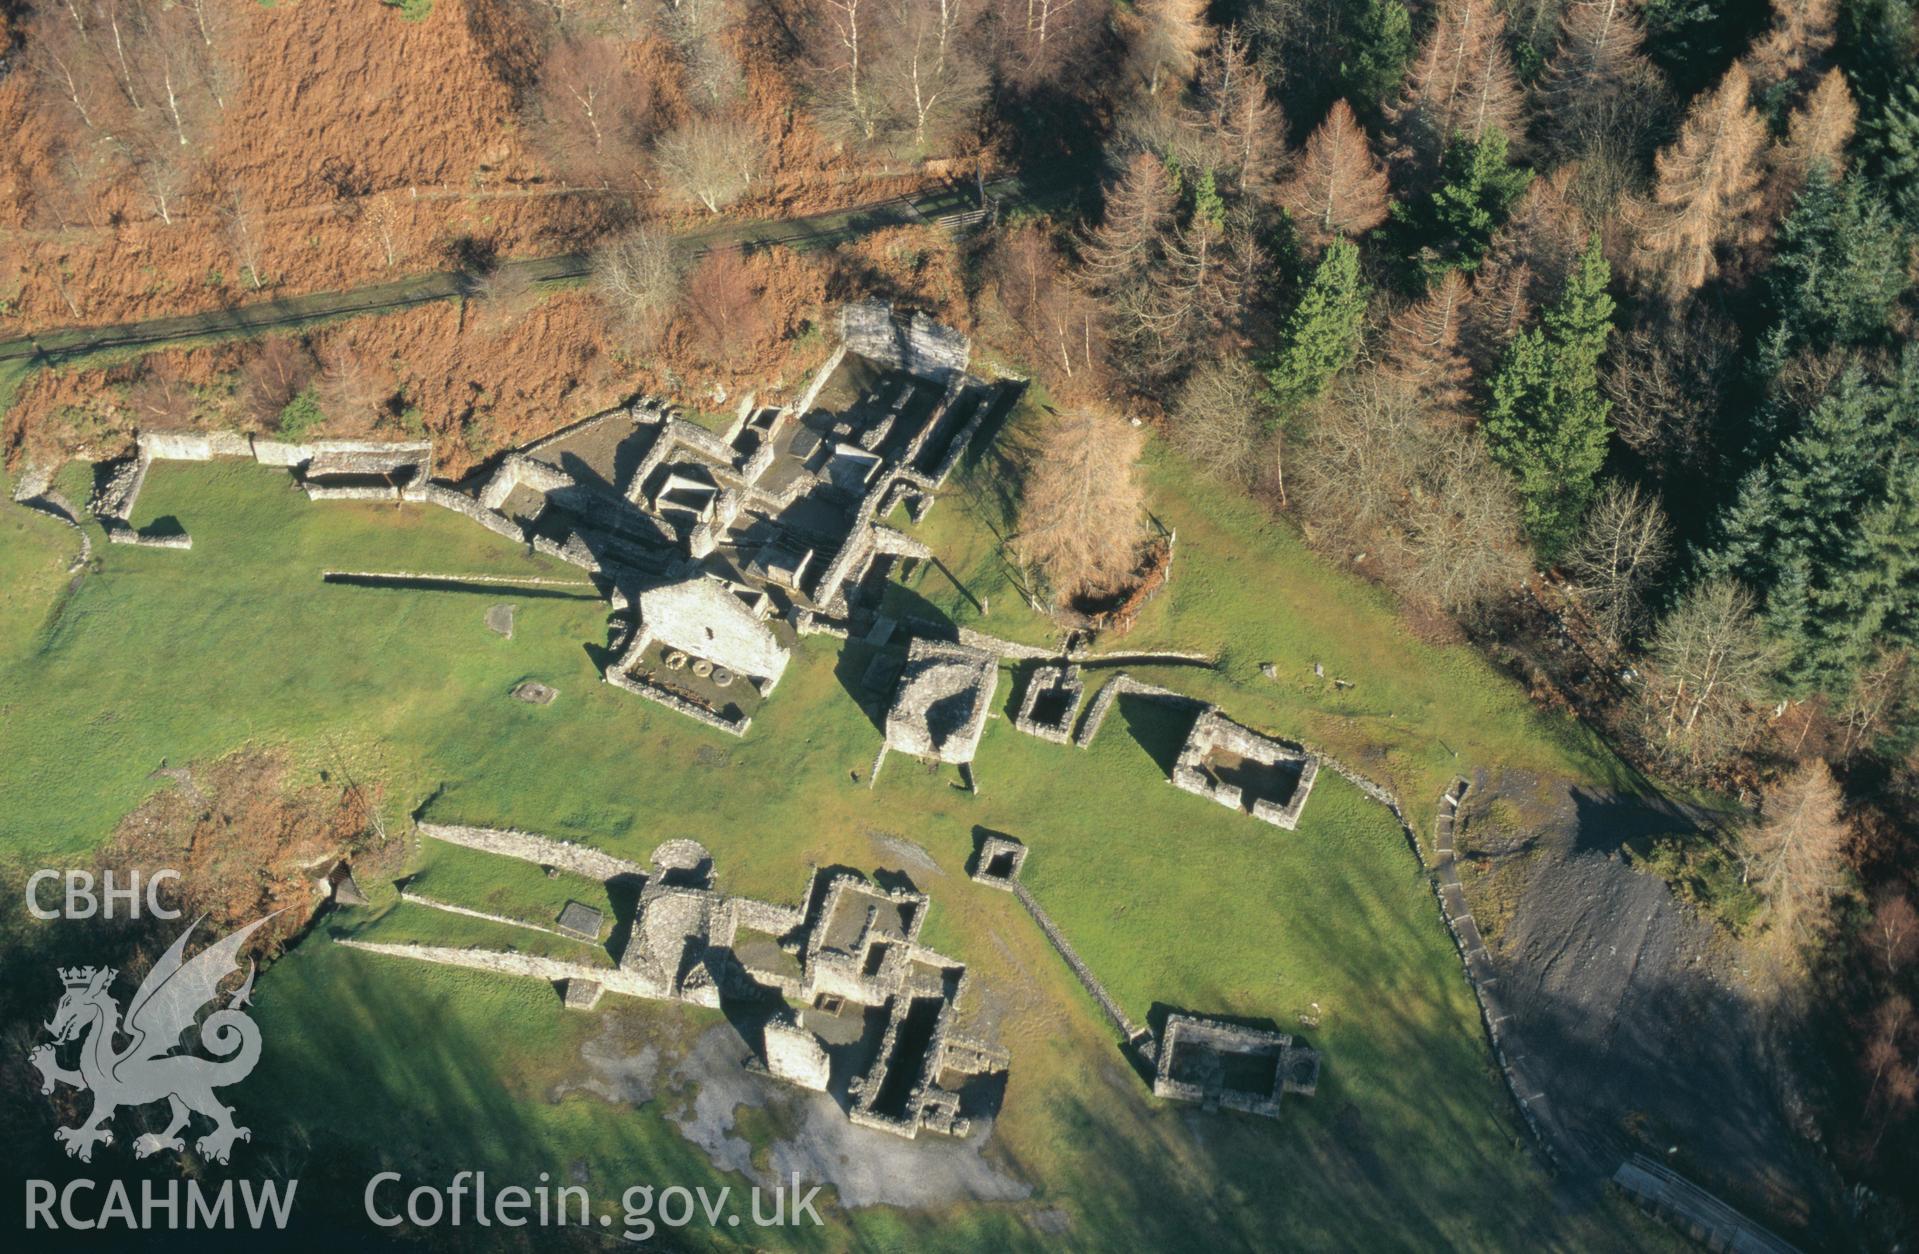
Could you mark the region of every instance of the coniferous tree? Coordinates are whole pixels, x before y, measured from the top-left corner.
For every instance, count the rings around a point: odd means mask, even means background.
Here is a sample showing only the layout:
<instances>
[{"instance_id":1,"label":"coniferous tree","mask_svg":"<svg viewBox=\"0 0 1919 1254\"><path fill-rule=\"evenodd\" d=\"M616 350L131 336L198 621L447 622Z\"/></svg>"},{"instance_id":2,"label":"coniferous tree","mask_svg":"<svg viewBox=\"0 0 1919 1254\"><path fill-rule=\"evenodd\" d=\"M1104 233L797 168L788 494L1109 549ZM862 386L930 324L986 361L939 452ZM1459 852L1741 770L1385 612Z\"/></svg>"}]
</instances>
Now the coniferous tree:
<instances>
[{"instance_id":1,"label":"coniferous tree","mask_svg":"<svg viewBox=\"0 0 1919 1254\"><path fill-rule=\"evenodd\" d=\"M1919 229L1919 81L1907 81L1893 90L1859 126L1873 159L1873 174L1890 202L1908 226Z\"/></svg>"},{"instance_id":2,"label":"coniferous tree","mask_svg":"<svg viewBox=\"0 0 1919 1254\"><path fill-rule=\"evenodd\" d=\"M1816 351L1869 344L1884 336L1892 306L1906 287L1904 238L1881 199L1856 176L1838 182L1822 167L1815 168L1777 235L1777 249L1764 280L1773 323L1783 338L1771 346L1774 353L1810 348Z\"/></svg>"},{"instance_id":3,"label":"coniferous tree","mask_svg":"<svg viewBox=\"0 0 1919 1254\"><path fill-rule=\"evenodd\" d=\"M1510 136L1519 134L1523 98L1504 43L1505 15L1489 0L1446 0L1412 67L1403 98L1387 112L1400 144L1416 165L1429 171L1437 167L1451 138L1462 133L1475 142L1495 128Z\"/></svg>"},{"instance_id":4,"label":"coniferous tree","mask_svg":"<svg viewBox=\"0 0 1919 1254\"><path fill-rule=\"evenodd\" d=\"M1265 368L1275 404L1282 412L1292 412L1316 398L1330 380L1352 360L1357 351L1367 304L1367 291L1359 272L1359 252L1352 242L1338 238L1325 250L1299 301L1282 326L1279 348Z\"/></svg>"},{"instance_id":5,"label":"coniferous tree","mask_svg":"<svg viewBox=\"0 0 1919 1254\"><path fill-rule=\"evenodd\" d=\"M1350 19L1347 41L1348 55L1340 66L1340 83L1348 99L1361 101L1369 119L1377 121L1381 113L1380 103L1393 97L1404 79L1413 49L1412 21L1403 0L1359 0Z\"/></svg>"},{"instance_id":6,"label":"coniferous tree","mask_svg":"<svg viewBox=\"0 0 1919 1254\"><path fill-rule=\"evenodd\" d=\"M1657 154L1657 180L1651 204L1640 217L1641 261L1648 279L1672 301L1681 300L1719 272L1720 249L1753 242L1762 199L1760 158L1767 141L1766 125L1750 104L1750 81L1742 64L1734 63L1714 90L1695 103L1674 143Z\"/></svg>"},{"instance_id":7,"label":"coniferous tree","mask_svg":"<svg viewBox=\"0 0 1919 1254\"><path fill-rule=\"evenodd\" d=\"M1628 154L1639 150L1645 132L1664 97L1664 83L1643 52L1644 33L1631 0L1574 0L1564 11L1558 44L1537 87L1534 134L1548 151L1569 159L1611 143Z\"/></svg>"},{"instance_id":8,"label":"coniferous tree","mask_svg":"<svg viewBox=\"0 0 1919 1254\"><path fill-rule=\"evenodd\" d=\"M1845 169L1845 150L1855 131L1857 111L1842 71L1832 68L1788 117L1785 140L1775 149L1772 160L1775 171L1776 192L1783 204L1789 201L1816 165L1824 165L1835 177Z\"/></svg>"},{"instance_id":9,"label":"coniferous tree","mask_svg":"<svg viewBox=\"0 0 1919 1254\"><path fill-rule=\"evenodd\" d=\"M1444 272L1429 295L1400 313L1391 323L1382 354L1382 371L1391 378L1414 389L1426 407L1428 418L1442 425L1462 425L1465 420L1471 370L1461 349L1464 310L1469 300L1470 288L1458 270Z\"/></svg>"},{"instance_id":10,"label":"coniferous tree","mask_svg":"<svg viewBox=\"0 0 1919 1254\"><path fill-rule=\"evenodd\" d=\"M1823 70L1836 38L1836 5L1834 0L1772 0L1773 25L1754 44L1747 61L1755 96L1765 111L1776 116L1783 103Z\"/></svg>"},{"instance_id":11,"label":"coniferous tree","mask_svg":"<svg viewBox=\"0 0 1919 1254\"><path fill-rule=\"evenodd\" d=\"M1424 199L1394 206L1394 215L1401 228L1407 251L1427 279L1450 270L1476 271L1493 235L1532 179L1531 171L1508 163L1506 136L1496 129L1488 131L1476 142L1458 136L1449 146L1442 169L1440 185Z\"/></svg>"},{"instance_id":12,"label":"coniferous tree","mask_svg":"<svg viewBox=\"0 0 1919 1254\"><path fill-rule=\"evenodd\" d=\"M1764 598L1763 622L1783 649L1782 677L1795 692L1842 691L1880 643L1908 644L1919 638L1919 412L1919 350L1908 350L1897 379L1875 384L1857 365L1848 369L1765 466L1748 476L1721 526L1721 541L1705 560L1707 573L1741 578Z\"/></svg>"},{"instance_id":13,"label":"coniferous tree","mask_svg":"<svg viewBox=\"0 0 1919 1254\"><path fill-rule=\"evenodd\" d=\"M1388 211L1388 178L1348 103L1339 99L1309 139L1293 178L1280 190L1279 199L1304 237L1320 246L1337 237L1361 234L1384 222Z\"/></svg>"},{"instance_id":14,"label":"coniferous tree","mask_svg":"<svg viewBox=\"0 0 1919 1254\"><path fill-rule=\"evenodd\" d=\"M1559 300L1544 316L1540 326L1521 333L1510 345L1491 385L1491 402L1483 426L1491 456L1517 478L1526 529L1543 556L1551 560L1576 536L1608 448L1610 403L1600 386L1599 365L1611 329L1614 303L1605 290L1611 273L1594 235Z\"/></svg>"},{"instance_id":15,"label":"coniferous tree","mask_svg":"<svg viewBox=\"0 0 1919 1254\"><path fill-rule=\"evenodd\" d=\"M1201 63L1196 81L1193 105L1187 110L1185 123L1199 135L1215 169L1229 176L1232 192L1240 196L1259 196L1270 190L1284 158L1286 120L1279 106L1270 99L1266 78L1252 59L1247 39L1237 28L1227 28Z\"/></svg>"}]
</instances>

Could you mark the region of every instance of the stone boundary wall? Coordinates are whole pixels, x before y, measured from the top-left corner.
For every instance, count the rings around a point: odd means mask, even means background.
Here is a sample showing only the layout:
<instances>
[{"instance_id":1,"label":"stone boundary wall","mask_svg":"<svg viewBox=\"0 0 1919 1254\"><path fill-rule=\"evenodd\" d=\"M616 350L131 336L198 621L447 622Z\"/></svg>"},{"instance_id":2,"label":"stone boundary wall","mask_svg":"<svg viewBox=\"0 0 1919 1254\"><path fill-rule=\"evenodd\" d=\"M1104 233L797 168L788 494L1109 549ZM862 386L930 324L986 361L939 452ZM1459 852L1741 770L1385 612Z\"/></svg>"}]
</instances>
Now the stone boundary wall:
<instances>
[{"instance_id":1,"label":"stone boundary wall","mask_svg":"<svg viewBox=\"0 0 1919 1254\"><path fill-rule=\"evenodd\" d=\"M549 934L571 940L580 939L555 929L503 915L469 908L442 901L402 889L399 894L400 901L439 911Z\"/></svg>"},{"instance_id":2,"label":"stone boundary wall","mask_svg":"<svg viewBox=\"0 0 1919 1254\"><path fill-rule=\"evenodd\" d=\"M601 985L605 990L639 998L661 1000L670 998L668 992L655 980L642 973L511 952L408 944L395 944L342 939L335 943L352 949L432 963L513 976L544 979L549 981L582 980Z\"/></svg>"},{"instance_id":3,"label":"stone boundary wall","mask_svg":"<svg viewBox=\"0 0 1919 1254\"><path fill-rule=\"evenodd\" d=\"M310 501L353 501L398 502L403 501L402 491L398 486L380 487L331 487L302 483L302 489Z\"/></svg>"},{"instance_id":4,"label":"stone boundary wall","mask_svg":"<svg viewBox=\"0 0 1919 1254\"><path fill-rule=\"evenodd\" d=\"M1082 984L1120 1031L1129 1046L1145 1038L1150 1039L1151 1033L1131 1021L1087 965L1083 962L1057 926L1023 884L1016 882L1011 886L1013 893Z\"/></svg>"},{"instance_id":5,"label":"stone boundary wall","mask_svg":"<svg viewBox=\"0 0 1919 1254\"><path fill-rule=\"evenodd\" d=\"M1504 1026L1508 1018L1494 992L1497 980L1491 959L1471 915L1457 871L1454 842L1457 815L1471 784L1460 778L1442 794L1435 819L1433 875L1433 890L1480 1007L1483 1026L1504 1081L1524 1120L1548 1160L1556 1164L1558 1160L1538 1121L1547 1096L1524 1072L1513 1055L1519 1043Z\"/></svg>"},{"instance_id":6,"label":"stone boundary wall","mask_svg":"<svg viewBox=\"0 0 1919 1254\"><path fill-rule=\"evenodd\" d=\"M608 667L604 674L606 682L736 737L744 737L751 724L750 716L734 722L717 713L666 691L632 678L617 664Z\"/></svg>"},{"instance_id":7,"label":"stone boundary wall","mask_svg":"<svg viewBox=\"0 0 1919 1254\"><path fill-rule=\"evenodd\" d=\"M974 413L955 435L938 464L928 477L935 489L943 484L998 402L1004 385L1000 385L982 397ZM927 506L922 509L922 516L930 507L930 497Z\"/></svg>"},{"instance_id":8,"label":"stone boundary wall","mask_svg":"<svg viewBox=\"0 0 1919 1254\"><path fill-rule=\"evenodd\" d=\"M840 342L810 380L806 389L791 411L796 418L802 418L814 408L819 394L840 366L848 350L846 343Z\"/></svg>"},{"instance_id":9,"label":"stone boundary wall","mask_svg":"<svg viewBox=\"0 0 1919 1254\"><path fill-rule=\"evenodd\" d=\"M974 648L1004 657L1009 657L1024 660L1053 660L1059 656L1056 651L1014 642L966 627L960 626L957 632L960 642Z\"/></svg>"},{"instance_id":10,"label":"stone boundary wall","mask_svg":"<svg viewBox=\"0 0 1919 1254\"><path fill-rule=\"evenodd\" d=\"M1089 748L1111 709L1121 695L1135 695L1205 707L1207 703L1198 698L1137 680L1122 671L1103 687L1082 721L1074 742L1081 750Z\"/></svg>"},{"instance_id":11,"label":"stone boundary wall","mask_svg":"<svg viewBox=\"0 0 1919 1254\"><path fill-rule=\"evenodd\" d=\"M555 587L591 590L594 586L588 581L550 578L541 576L504 576L456 574L416 571L352 571L330 569L321 571L322 578L336 577L384 580L417 580L470 583L508 588L523 587Z\"/></svg>"},{"instance_id":12,"label":"stone boundary wall","mask_svg":"<svg viewBox=\"0 0 1919 1254\"><path fill-rule=\"evenodd\" d=\"M440 485L424 482L416 486L409 486L403 493L403 500L432 504L459 514L497 534L521 543L525 543L525 534L521 526L513 520L466 495Z\"/></svg>"},{"instance_id":13,"label":"stone boundary wall","mask_svg":"<svg viewBox=\"0 0 1919 1254\"><path fill-rule=\"evenodd\" d=\"M191 536L186 534L154 535L143 534L115 520L102 520L106 537L111 543L131 545L137 547L178 550L189 550L192 546Z\"/></svg>"},{"instance_id":14,"label":"stone boundary wall","mask_svg":"<svg viewBox=\"0 0 1919 1254\"><path fill-rule=\"evenodd\" d=\"M590 847L514 829L502 829L420 822L416 827L421 836L449 844L514 858L538 865L556 867L602 883L623 875L646 878L647 869L638 863L610 855Z\"/></svg>"}]
</instances>

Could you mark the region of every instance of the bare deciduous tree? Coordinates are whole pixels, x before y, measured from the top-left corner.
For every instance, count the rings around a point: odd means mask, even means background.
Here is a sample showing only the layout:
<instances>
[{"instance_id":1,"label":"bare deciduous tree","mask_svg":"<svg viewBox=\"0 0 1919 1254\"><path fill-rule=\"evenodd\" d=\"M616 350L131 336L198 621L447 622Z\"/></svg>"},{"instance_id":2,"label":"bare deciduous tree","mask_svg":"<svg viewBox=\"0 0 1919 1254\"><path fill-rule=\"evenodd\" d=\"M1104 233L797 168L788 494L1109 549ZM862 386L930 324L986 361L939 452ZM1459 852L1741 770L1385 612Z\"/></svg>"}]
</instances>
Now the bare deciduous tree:
<instances>
[{"instance_id":1,"label":"bare deciduous tree","mask_svg":"<svg viewBox=\"0 0 1919 1254\"><path fill-rule=\"evenodd\" d=\"M1264 431L1266 381L1245 358L1236 355L1208 360L1190 374L1173 401L1170 439L1184 454L1214 474L1241 484L1250 482L1257 472L1256 459Z\"/></svg>"},{"instance_id":2,"label":"bare deciduous tree","mask_svg":"<svg viewBox=\"0 0 1919 1254\"><path fill-rule=\"evenodd\" d=\"M530 119L539 144L558 169L571 181L604 187L631 186L653 126L653 94L650 80L628 64L625 43L605 37L564 37L554 41L541 66Z\"/></svg>"},{"instance_id":3,"label":"bare deciduous tree","mask_svg":"<svg viewBox=\"0 0 1919 1254\"><path fill-rule=\"evenodd\" d=\"M1206 20L1207 0L1141 0L1135 7L1137 18L1132 35L1132 56L1148 95L1157 96L1164 88L1176 91L1191 80L1197 68L1200 54L1211 39L1211 29Z\"/></svg>"},{"instance_id":4,"label":"bare deciduous tree","mask_svg":"<svg viewBox=\"0 0 1919 1254\"><path fill-rule=\"evenodd\" d=\"M657 329L662 320L678 304L686 265L671 241L663 232L641 226L604 244L593 256L592 276L596 289L622 323L646 333Z\"/></svg>"},{"instance_id":5,"label":"bare deciduous tree","mask_svg":"<svg viewBox=\"0 0 1919 1254\"><path fill-rule=\"evenodd\" d=\"M1586 520L1579 540L1564 562L1564 568L1592 620L1608 644L1616 648L1631 639L1643 625L1645 592L1671 553L1670 526L1658 502L1635 485L1612 479L1603 487Z\"/></svg>"},{"instance_id":6,"label":"bare deciduous tree","mask_svg":"<svg viewBox=\"0 0 1919 1254\"><path fill-rule=\"evenodd\" d=\"M265 340L243 367L240 398L243 415L260 425L273 423L289 403L312 382L318 366L311 353L299 339L287 336L273 336Z\"/></svg>"},{"instance_id":7,"label":"bare deciduous tree","mask_svg":"<svg viewBox=\"0 0 1919 1254\"><path fill-rule=\"evenodd\" d=\"M1896 975L1919 956L1919 908L1915 908L1913 901L1895 886L1885 885L1877 895L1868 934L1872 950L1890 975Z\"/></svg>"},{"instance_id":8,"label":"bare deciduous tree","mask_svg":"<svg viewBox=\"0 0 1919 1254\"><path fill-rule=\"evenodd\" d=\"M1266 79L1252 60L1249 42L1239 28L1227 28L1200 65L1192 104L1182 120L1208 158L1198 165L1231 176L1232 190L1240 196L1263 196L1271 189L1284 162L1286 121L1278 105L1269 98Z\"/></svg>"},{"instance_id":9,"label":"bare deciduous tree","mask_svg":"<svg viewBox=\"0 0 1919 1254\"><path fill-rule=\"evenodd\" d=\"M1676 760L1698 767L1711 767L1750 740L1759 722L1758 706L1767 696L1776 655L1754 616L1752 597L1743 587L1729 581L1715 580L1696 585L1658 624L1651 641L1648 658L1652 671L1639 692L1639 705L1648 740Z\"/></svg>"},{"instance_id":10,"label":"bare deciduous tree","mask_svg":"<svg viewBox=\"0 0 1919 1254\"><path fill-rule=\"evenodd\" d=\"M221 207L221 219L226 240L233 259L255 291L263 290L264 276L261 269L261 242L258 222L250 201L242 191L235 190Z\"/></svg>"},{"instance_id":11,"label":"bare deciduous tree","mask_svg":"<svg viewBox=\"0 0 1919 1254\"><path fill-rule=\"evenodd\" d=\"M1042 572L1057 604L1065 605L1077 596L1114 591L1136 570L1144 540L1142 493L1135 468L1143 443L1143 433L1123 419L1088 406L1055 416L1041 438L1039 449L1027 473L1019 511L1018 532L1008 546L1020 561Z\"/></svg>"},{"instance_id":12,"label":"bare deciduous tree","mask_svg":"<svg viewBox=\"0 0 1919 1254\"><path fill-rule=\"evenodd\" d=\"M655 162L667 186L684 201L700 204L714 215L746 194L763 168L766 150L758 134L746 121L730 116L711 117L702 115L691 118L663 137L654 147Z\"/></svg>"},{"instance_id":13,"label":"bare deciduous tree","mask_svg":"<svg viewBox=\"0 0 1919 1254\"><path fill-rule=\"evenodd\" d=\"M995 242L984 267L998 306L1024 339L1030 360L1047 374L1055 391L1069 399L1087 399L1105 394L1104 336L1095 302L1066 276L1062 257L1043 227L1031 223L1008 230Z\"/></svg>"}]
</instances>

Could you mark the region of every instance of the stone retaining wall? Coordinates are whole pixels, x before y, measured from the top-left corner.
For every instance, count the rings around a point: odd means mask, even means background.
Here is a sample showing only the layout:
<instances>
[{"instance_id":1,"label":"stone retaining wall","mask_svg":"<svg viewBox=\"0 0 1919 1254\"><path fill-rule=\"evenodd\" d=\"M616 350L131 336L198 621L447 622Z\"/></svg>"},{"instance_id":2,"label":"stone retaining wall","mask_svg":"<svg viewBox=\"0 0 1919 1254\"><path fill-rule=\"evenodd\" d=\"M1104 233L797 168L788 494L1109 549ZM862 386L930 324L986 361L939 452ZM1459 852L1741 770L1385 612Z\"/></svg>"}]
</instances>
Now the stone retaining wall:
<instances>
[{"instance_id":1,"label":"stone retaining wall","mask_svg":"<svg viewBox=\"0 0 1919 1254\"><path fill-rule=\"evenodd\" d=\"M648 871L641 864L572 842L559 840L515 829L495 829L461 825L420 822L416 827L421 836L450 844L514 858L538 865L555 867L601 882L621 876L645 877Z\"/></svg>"}]
</instances>

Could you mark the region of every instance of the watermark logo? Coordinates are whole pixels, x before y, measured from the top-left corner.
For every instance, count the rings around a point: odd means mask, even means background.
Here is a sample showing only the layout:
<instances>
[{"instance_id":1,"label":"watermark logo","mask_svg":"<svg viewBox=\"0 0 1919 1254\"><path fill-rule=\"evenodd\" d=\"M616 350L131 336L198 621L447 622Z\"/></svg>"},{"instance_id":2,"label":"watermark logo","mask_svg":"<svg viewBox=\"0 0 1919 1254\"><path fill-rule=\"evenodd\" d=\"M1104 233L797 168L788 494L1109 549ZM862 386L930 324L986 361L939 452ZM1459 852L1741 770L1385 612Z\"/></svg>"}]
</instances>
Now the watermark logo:
<instances>
[{"instance_id":1,"label":"watermark logo","mask_svg":"<svg viewBox=\"0 0 1919 1254\"><path fill-rule=\"evenodd\" d=\"M80 967L58 972L66 989L47 1028L53 1040L30 1051L28 1061L42 1074L42 1093L51 1094L59 1083L93 1093L93 1110L79 1125L56 1128L54 1135L71 1156L90 1163L95 1145L111 1145L114 1136L108 1125L118 1111L166 1101L171 1115L165 1130L137 1137L133 1150L141 1158L165 1151L184 1152L183 1133L195 1113L213 1122L213 1130L195 1140L195 1151L214 1161L227 1164L235 1141L250 1140L249 1130L234 1123L233 1112L214 1092L246 1078L259 1061L260 1029L242 1009L250 999L255 971L249 959L243 983L198 1025L198 1041L213 1057L179 1052L182 1037L222 995L218 987L239 969L238 954L251 934L274 916L270 915L232 933L187 959L184 948L201 920L190 925L154 965L124 1011L110 989L118 972L110 968ZM60 1049L77 1043L75 1068L60 1065Z\"/></svg>"}]
</instances>

